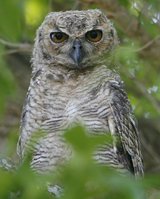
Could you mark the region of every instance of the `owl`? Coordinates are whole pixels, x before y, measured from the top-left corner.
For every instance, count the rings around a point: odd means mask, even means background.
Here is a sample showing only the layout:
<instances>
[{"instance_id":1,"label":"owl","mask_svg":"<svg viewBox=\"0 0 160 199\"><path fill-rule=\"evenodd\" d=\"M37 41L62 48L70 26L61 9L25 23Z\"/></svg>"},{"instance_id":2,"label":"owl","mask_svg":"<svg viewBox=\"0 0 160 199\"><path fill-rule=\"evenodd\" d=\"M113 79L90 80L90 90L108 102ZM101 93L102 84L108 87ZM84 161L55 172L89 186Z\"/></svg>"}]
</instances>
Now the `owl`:
<instances>
[{"instance_id":1,"label":"owl","mask_svg":"<svg viewBox=\"0 0 160 199\"><path fill-rule=\"evenodd\" d=\"M32 151L31 168L39 173L50 172L57 172L59 168L71 159L73 149L66 142L63 135L65 130L75 123L81 124L91 136L97 136L106 134L110 134L113 138L113 142L102 145L93 153L93 159L98 163L109 166L123 172L130 172L134 174L136 178L143 176L143 164L137 125L129 100L123 87L123 82L118 72L119 64L116 58L115 50L119 43L116 31L107 17L99 9L79 11L53 12L49 13L42 24L38 29L32 56L32 77L22 112L19 138L17 150L22 162L28 151Z\"/></svg>"}]
</instances>

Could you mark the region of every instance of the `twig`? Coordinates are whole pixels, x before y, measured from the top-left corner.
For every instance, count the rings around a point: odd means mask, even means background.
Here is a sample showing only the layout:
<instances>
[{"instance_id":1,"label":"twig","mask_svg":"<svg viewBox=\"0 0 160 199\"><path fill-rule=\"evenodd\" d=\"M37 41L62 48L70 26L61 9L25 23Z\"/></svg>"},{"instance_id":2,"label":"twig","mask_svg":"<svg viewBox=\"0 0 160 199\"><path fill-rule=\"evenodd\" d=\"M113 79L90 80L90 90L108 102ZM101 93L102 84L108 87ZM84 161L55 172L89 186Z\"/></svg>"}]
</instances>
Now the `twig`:
<instances>
[{"instance_id":1,"label":"twig","mask_svg":"<svg viewBox=\"0 0 160 199\"><path fill-rule=\"evenodd\" d=\"M139 81L136 77L130 76L132 75L127 72L127 74L129 77L127 78L129 78L136 83L137 86L149 101L152 103L156 110L159 115L160 115L160 106L157 100L150 94L148 92L144 84L142 83L144 82ZM124 72L126 73L126 69Z\"/></svg>"},{"instance_id":2,"label":"twig","mask_svg":"<svg viewBox=\"0 0 160 199\"><path fill-rule=\"evenodd\" d=\"M153 96L149 94L146 88L143 83L134 79L134 81L140 89L141 90L143 94L146 94L144 95L148 98L149 102L150 100L151 102L157 111L160 116L160 106L159 105Z\"/></svg>"},{"instance_id":3,"label":"twig","mask_svg":"<svg viewBox=\"0 0 160 199\"><path fill-rule=\"evenodd\" d=\"M1 54L0 52L0 56L3 56L8 54L12 54L20 52L32 52L32 48L25 48L23 49L16 49L4 51L3 50Z\"/></svg>"},{"instance_id":4,"label":"twig","mask_svg":"<svg viewBox=\"0 0 160 199\"><path fill-rule=\"evenodd\" d=\"M0 43L2 43L4 45L11 47L21 49L30 48L34 47L30 44L16 43L14 43L8 42L2 39L0 39Z\"/></svg>"},{"instance_id":5,"label":"twig","mask_svg":"<svg viewBox=\"0 0 160 199\"><path fill-rule=\"evenodd\" d=\"M142 47L135 50L131 50L131 48L129 47L120 47L120 49L127 49L134 52L138 52L143 50L147 48L151 45L157 40L160 39L160 35L157 36L153 39L148 42L143 46Z\"/></svg>"},{"instance_id":6,"label":"twig","mask_svg":"<svg viewBox=\"0 0 160 199\"><path fill-rule=\"evenodd\" d=\"M150 40L150 41L140 48L134 51L137 52L141 51L147 48L151 45L157 40L160 39L160 35L156 36L154 39Z\"/></svg>"},{"instance_id":7,"label":"twig","mask_svg":"<svg viewBox=\"0 0 160 199\"><path fill-rule=\"evenodd\" d=\"M141 141L143 145L146 150L157 163L160 164L160 158L156 151L155 151L151 145L146 139L143 135L144 134L141 134L142 138Z\"/></svg>"},{"instance_id":8,"label":"twig","mask_svg":"<svg viewBox=\"0 0 160 199\"><path fill-rule=\"evenodd\" d=\"M7 54L11 54L19 52L31 52L33 48L33 45L29 44L18 43L14 43L8 42L2 39L0 39L0 43L1 43L6 46L8 46L15 49L10 50L6 50L6 51L0 53L0 56L7 55Z\"/></svg>"},{"instance_id":9,"label":"twig","mask_svg":"<svg viewBox=\"0 0 160 199\"><path fill-rule=\"evenodd\" d=\"M49 4L48 2L49 8L49 12L52 12L53 11L52 4L52 0L49 0Z\"/></svg>"},{"instance_id":10,"label":"twig","mask_svg":"<svg viewBox=\"0 0 160 199\"><path fill-rule=\"evenodd\" d=\"M134 19L132 19L132 20L128 25L124 31L125 34L127 35L128 32L134 24Z\"/></svg>"},{"instance_id":11,"label":"twig","mask_svg":"<svg viewBox=\"0 0 160 199\"><path fill-rule=\"evenodd\" d=\"M80 6L80 2L77 0L72 9L73 10L78 10L79 6Z\"/></svg>"}]
</instances>

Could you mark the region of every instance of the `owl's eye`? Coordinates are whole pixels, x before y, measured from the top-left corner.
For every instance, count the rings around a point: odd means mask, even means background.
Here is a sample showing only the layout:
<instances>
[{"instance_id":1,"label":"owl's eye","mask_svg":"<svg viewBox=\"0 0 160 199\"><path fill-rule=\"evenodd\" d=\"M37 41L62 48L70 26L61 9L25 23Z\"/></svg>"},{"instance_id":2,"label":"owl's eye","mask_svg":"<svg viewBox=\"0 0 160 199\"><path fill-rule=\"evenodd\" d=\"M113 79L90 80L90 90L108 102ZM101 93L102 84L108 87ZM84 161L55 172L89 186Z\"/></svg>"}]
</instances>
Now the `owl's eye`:
<instances>
[{"instance_id":1,"label":"owl's eye","mask_svg":"<svg viewBox=\"0 0 160 199\"><path fill-rule=\"evenodd\" d=\"M102 37L102 31L100 30L93 30L86 33L87 40L88 39L93 42L98 42Z\"/></svg>"},{"instance_id":2,"label":"owl's eye","mask_svg":"<svg viewBox=\"0 0 160 199\"><path fill-rule=\"evenodd\" d=\"M64 41L64 40L68 38L68 35L62 32L57 32L55 33L51 33L50 36L51 40L56 43L60 43Z\"/></svg>"}]
</instances>

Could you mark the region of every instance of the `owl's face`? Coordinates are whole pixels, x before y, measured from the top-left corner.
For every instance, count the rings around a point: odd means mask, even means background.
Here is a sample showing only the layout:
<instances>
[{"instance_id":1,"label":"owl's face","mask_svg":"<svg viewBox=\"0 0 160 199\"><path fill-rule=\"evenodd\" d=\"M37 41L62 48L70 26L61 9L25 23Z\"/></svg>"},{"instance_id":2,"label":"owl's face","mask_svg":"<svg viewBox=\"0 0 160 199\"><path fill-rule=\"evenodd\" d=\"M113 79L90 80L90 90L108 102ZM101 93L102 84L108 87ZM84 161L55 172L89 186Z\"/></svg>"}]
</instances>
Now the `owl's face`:
<instances>
[{"instance_id":1,"label":"owl's face","mask_svg":"<svg viewBox=\"0 0 160 199\"><path fill-rule=\"evenodd\" d=\"M103 64L103 55L118 43L116 32L111 23L101 11L96 9L97 10L77 11L57 12L49 13L40 27L37 31L37 34L34 51L34 56L36 58L33 62L36 60L36 65L43 63L53 65L60 65L69 68L80 68L91 67L100 63Z\"/></svg>"}]
</instances>

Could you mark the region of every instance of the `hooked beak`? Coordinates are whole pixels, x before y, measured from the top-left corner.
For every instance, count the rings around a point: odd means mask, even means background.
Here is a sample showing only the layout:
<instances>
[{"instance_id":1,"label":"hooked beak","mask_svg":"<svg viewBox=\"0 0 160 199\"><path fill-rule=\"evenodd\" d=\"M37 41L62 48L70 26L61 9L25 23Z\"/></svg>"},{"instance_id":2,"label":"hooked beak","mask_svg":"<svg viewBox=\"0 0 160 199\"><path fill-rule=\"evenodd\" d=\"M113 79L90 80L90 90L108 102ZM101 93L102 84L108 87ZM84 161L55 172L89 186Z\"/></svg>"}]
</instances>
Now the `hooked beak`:
<instances>
[{"instance_id":1,"label":"hooked beak","mask_svg":"<svg viewBox=\"0 0 160 199\"><path fill-rule=\"evenodd\" d=\"M85 55L85 53L82 46L80 41L78 40L80 39L76 39L73 44L73 50L71 51L69 55L70 55L72 59L76 62L77 66L77 68Z\"/></svg>"}]
</instances>

